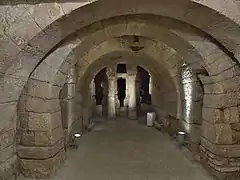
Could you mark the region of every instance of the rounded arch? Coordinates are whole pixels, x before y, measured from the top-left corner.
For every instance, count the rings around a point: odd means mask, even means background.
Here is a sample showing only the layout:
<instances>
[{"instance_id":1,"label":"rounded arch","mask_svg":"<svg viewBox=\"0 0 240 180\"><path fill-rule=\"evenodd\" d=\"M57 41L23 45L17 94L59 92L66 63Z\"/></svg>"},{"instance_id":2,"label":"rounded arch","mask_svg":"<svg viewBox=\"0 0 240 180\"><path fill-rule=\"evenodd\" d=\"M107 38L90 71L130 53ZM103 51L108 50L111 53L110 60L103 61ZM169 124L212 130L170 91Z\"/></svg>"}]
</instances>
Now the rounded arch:
<instances>
[{"instance_id":1,"label":"rounded arch","mask_svg":"<svg viewBox=\"0 0 240 180\"><path fill-rule=\"evenodd\" d=\"M51 41L51 43L45 42L52 47L44 47L45 51L49 51L54 45L56 45L63 39L75 31L95 22L112 17L121 15L136 14L149 14L158 15L171 18L177 20L181 21L194 26L210 35L219 42L223 44L226 48L234 54L238 55L239 46L238 45L239 43L237 37L239 37L239 25L234 22L223 15L218 13L212 9L197 3L189 1L185 1L177 2L173 0L167 2L163 1L158 1L154 0L146 1L145 0L139 1L133 1L129 2L125 0L120 3L116 1L105 1L96 1L92 3L77 9L53 23L44 30L44 33L38 34L40 35L31 41L33 45L35 40L39 40L44 38L46 42L46 40ZM231 27L231 29L228 29L229 36L225 36L225 30L222 28L223 24L227 27ZM202 13L201 17L197 16ZM80 19L75 17L83 17Z\"/></svg>"},{"instance_id":2,"label":"rounded arch","mask_svg":"<svg viewBox=\"0 0 240 180\"><path fill-rule=\"evenodd\" d=\"M55 57L59 57L58 53L62 50L64 51L71 52L72 48L73 47L77 47L77 43L70 43L67 49L61 48L62 47L58 48L56 46L57 51L54 51L56 49L52 49L51 48L54 46L69 34L71 33L71 28L70 31L62 34L57 31L57 33L53 35L54 34L49 35L48 32L49 28L59 28L59 26L54 27L50 25L50 27L46 29L46 33L54 39L52 44L48 43L47 43L46 48L41 49L33 49L36 47L33 40L28 47L32 51L33 50L36 58L32 65L29 65L29 69L25 69L27 70L24 72L18 70L20 69L10 69L9 74L13 74L15 75L19 73L19 72L24 74L21 75L25 76L27 76L23 78L23 85L26 80L26 79L37 63L39 63L40 58L44 58L46 62L42 62L39 66L35 68L33 73L32 73L30 81L41 80L39 81L43 80L42 84L46 85L49 90L50 97L54 96L54 92L53 87L57 89L56 90L58 93L58 88L62 86L67 76L68 69L74 64L74 61L70 60L70 61L64 59L59 61L49 60L53 58L52 54L56 55ZM232 64L231 58L227 57L225 62L227 63L222 67L224 70L217 73L209 74L217 76L221 76L216 78L220 78L225 77L230 77L234 75L237 71L238 70L234 71L236 67L236 63ZM27 106L27 108L33 108L38 110L38 112L45 112L47 111L52 112L59 111L59 107L57 106L53 108L54 104L58 101L57 100L53 98L54 99L48 98L47 101L46 106L41 106L48 109L38 109L39 106L33 107ZM23 60L25 63L29 61L24 61L25 60L33 57L32 56L28 54L27 55L23 55L21 60ZM95 42L90 42L90 46L85 46L86 49L82 49L85 53L88 48L96 46ZM50 74L51 74L50 78L45 75L45 76L40 72L44 72L45 69L49 70ZM136 29L132 28L128 28L131 29L130 32L126 35L135 35ZM53 156L52 155L56 152L54 151L53 150L52 154L44 154L44 158L48 158ZM226 102L225 101L217 104L218 109L219 108L226 107L222 104ZM30 104L37 99L32 98L32 97L26 100L30 103L28 104ZM234 68L230 70L231 74L226 73L226 67ZM30 85L28 89L31 90L33 89L33 82L32 85ZM214 107L215 105L213 100L212 100L210 105ZM40 102L36 104L41 104L41 98L40 98L36 101ZM216 69L212 70L211 68L207 69L212 72L213 71L217 72L216 71ZM186 60L189 54L188 51L184 57L186 57ZM46 56L47 58L45 59L45 55L48 53L50 54L50 56ZM34 93L38 95L41 93L35 91ZM49 151L49 147L48 147L43 150ZM71 58L76 54L70 54ZM144 28L142 26L137 27L140 29ZM133 22L131 26L136 27ZM122 12L116 12L120 14L117 15L121 15ZM210 78L206 78L207 80L211 80L211 76ZM22 147L22 151L25 148L26 151L26 147ZM78 15L77 11L73 13ZM227 89L227 87L222 85L219 86L222 86ZM55 140L50 143L55 143L56 138ZM78 42L82 41L81 37ZM43 37L47 37L45 33ZM49 42L50 41L44 41L44 43ZM88 61L84 62L88 65ZM52 51L53 50L53 54L50 50L49 52L50 48ZM153 11L157 10L155 7ZM123 24L122 27L126 25L127 24ZM128 13L132 15L132 12ZM102 38L101 41L105 41ZM50 117L50 119L55 119L51 117ZM23 153L22 155L21 153L22 157L24 157ZM117 32L116 34L120 33L121 32ZM179 56L182 57L181 53ZM223 73L222 72L224 73L219 75L219 73ZM67 62L65 63L61 64L63 63L61 62ZM215 87L212 88L215 90ZM176 50L180 51L180 49ZM27 52L29 52L29 49L28 50ZM75 56L78 57L78 55ZM219 64L219 62L216 63ZM40 82L37 83L40 84ZM58 23L60 22L59 20ZM121 31L124 32L126 31ZM179 40L178 43L180 42Z\"/></svg>"},{"instance_id":3,"label":"rounded arch","mask_svg":"<svg viewBox=\"0 0 240 180\"><path fill-rule=\"evenodd\" d=\"M151 74L152 80L152 84L154 84L154 98L152 110L156 111L161 122L160 117L164 117L170 115L177 118L181 119L181 112L182 104L180 101L184 98L179 96L182 95L179 93L181 88L180 81L178 84L176 79L174 81L169 73L168 70L161 66L157 60L147 54L143 53L136 54L126 49L118 48L111 46L111 51L101 54L98 59L89 65L86 70L79 78L77 88L79 92L83 98L82 105L86 108L84 108L86 112L92 109L88 106L92 103L91 102L88 95L91 88L85 88L90 86L90 83L97 73L102 69L106 67L112 67L115 65L120 63L125 64L130 64L135 67L140 66L147 70ZM165 105L170 102L172 107L169 109L164 109L164 102L165 100ZM91 113L85 112L88 116L84 116L86 123L88 120ZM97 51L93 50L92 53L97 53ZM155 87L161 87L160 90ZM105 52L100 50L99 50L101 52Z\"/></svg>"}]
</instances>

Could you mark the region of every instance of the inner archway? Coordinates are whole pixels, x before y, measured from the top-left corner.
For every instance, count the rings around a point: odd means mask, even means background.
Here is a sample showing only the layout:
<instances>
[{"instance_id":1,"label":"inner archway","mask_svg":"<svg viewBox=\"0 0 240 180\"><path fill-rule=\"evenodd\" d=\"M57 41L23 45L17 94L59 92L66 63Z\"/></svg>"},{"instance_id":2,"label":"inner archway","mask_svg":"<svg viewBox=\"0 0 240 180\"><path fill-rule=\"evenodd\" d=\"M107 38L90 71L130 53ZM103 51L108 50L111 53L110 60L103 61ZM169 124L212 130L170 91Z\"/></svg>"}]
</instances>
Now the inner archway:
<instances>
[{"instance_id":1,"label":"inner archway","mask_svg":"<svg viewBox=\"0 0 240 180\"><path fill-rule=\"evenodd\" d=\"M124 100L126 96L126 79L122 78L118 78L117 81L117 89L118 89L117 93L120 106L121 107L119 108L124 107Z\"/></svg>"}]
</instances>

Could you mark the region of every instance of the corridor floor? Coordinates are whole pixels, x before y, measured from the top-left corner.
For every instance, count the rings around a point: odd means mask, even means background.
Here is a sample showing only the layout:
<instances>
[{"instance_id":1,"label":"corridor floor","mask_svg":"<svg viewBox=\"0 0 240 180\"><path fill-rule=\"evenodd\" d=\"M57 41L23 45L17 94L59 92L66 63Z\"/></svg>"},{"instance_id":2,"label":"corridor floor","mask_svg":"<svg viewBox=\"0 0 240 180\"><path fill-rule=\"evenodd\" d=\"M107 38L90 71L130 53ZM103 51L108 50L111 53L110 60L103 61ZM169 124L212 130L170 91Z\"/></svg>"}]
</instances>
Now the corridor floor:
<instances>
[{"instance_id":1,"label":"corridor floor","mask_svg":"<svg viewBox=\"0 0 240 180\"><path fill-rule=\"evenodd\" d=\"M56 176L51 180L213 180L198 164L193 163L184 156L182 151L177 148L175 144L168 136L163 134L155 129L144 126L139 124L135 121L120 119L112 121L108 121L103 123L97 123L93 130L81 138L79 148L75 151L71 151L68 155L65 165L61 167Z\"/></svg>"}]
</instances>

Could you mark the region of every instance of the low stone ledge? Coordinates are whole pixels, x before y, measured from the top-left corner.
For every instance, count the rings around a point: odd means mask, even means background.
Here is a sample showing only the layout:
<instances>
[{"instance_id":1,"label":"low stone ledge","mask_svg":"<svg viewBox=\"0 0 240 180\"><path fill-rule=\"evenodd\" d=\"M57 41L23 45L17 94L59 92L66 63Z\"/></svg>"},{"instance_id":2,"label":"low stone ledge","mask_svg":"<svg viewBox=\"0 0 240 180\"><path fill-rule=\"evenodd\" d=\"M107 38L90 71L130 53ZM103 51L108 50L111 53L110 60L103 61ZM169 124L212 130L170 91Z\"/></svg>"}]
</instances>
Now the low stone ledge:
<instances>
[{"instance_id":1,"label":"low stone ledge","mask_svg":"<svg viewBox=\"0 0 240 180\"><path fill-rule=\"evenodd\" d=\"M240 144L226 145L215 144L203 137L201 137L201 145L208 150L214 154L220 156L225 157L236 158L240 158Z\"/></svg>"},{"instance_id":2,"label":"low stone ledge","mask_svg":"<svg viewBox=\"0 0 240 180\"><path fill-rule=\"evenodd\" d=\"M240 170L240 158L228 158L219 156L214 154L202 146L200 146L201 157L201 161L202 163L209 172L220 180L236 180L239 178Z\"/></svg>"},{"instance_id":3,"label":"low stone ledge","mask_svg":"<svg viewBox=\"0 0 240 180\"><path fill-rule=\"evenodd\" d=\"M15 155L11 157L1 164L0 165L0 180L4 180L9 179L14 176L15 173L16 175L17 171L18 164L17 161L17 156Z\"/></svg>"},{"instance_id":4,"label":"low stone ledge","mask_svg":"<svg viewBox=\"0 0 240 180\"><path fill-rule=\"evenodd\" d=\"M42 160L30 159L20 159L20 170L22 174L26 177L33 178L49 178L53 176L56 172L56 171L64 161L65 159L66 158L64 149L61 149L54 157Z\"/></svg>"},{"instance_id":5,"label":"low stone ledge","mask_svg":"<svg viewBox=\"0 0 240 180\"><path fill-rule=\"evenodd\" d=\"M17 147L18 156L21 158L32 159L47 159L53 157L64 147L64 143L63 139L61 139L58 141L53 146L47 147L30 146L21 146L21 145Z\"/></svg>"}]
</instances>

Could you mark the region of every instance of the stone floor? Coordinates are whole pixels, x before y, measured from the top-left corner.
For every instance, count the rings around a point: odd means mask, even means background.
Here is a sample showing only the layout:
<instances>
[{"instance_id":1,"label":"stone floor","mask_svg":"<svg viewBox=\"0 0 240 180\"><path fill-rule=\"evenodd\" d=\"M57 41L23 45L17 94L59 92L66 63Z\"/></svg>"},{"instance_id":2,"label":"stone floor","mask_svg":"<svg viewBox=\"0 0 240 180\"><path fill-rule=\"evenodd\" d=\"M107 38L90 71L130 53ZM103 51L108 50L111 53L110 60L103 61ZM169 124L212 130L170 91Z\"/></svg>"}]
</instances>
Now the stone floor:
<instances>
[{"instance_id":1,"label":"stone floor","mask_svg":"<svg viewBox=\"0 0 240 180\"><path fill-rule=\"evenodd\" d=\"M96 124L93 130L81 138L78 149L69 153L68 158L65 164L57 173L56 177L52 178L52 180L214 180L197 164L192 162L184 155L183 151L178 149L175 143L166 135L165 135L153 128L149 128L139 124L135 121L121 119ZM24 180L25 178L20 179Z\"/></svg>"}]
</instances>

